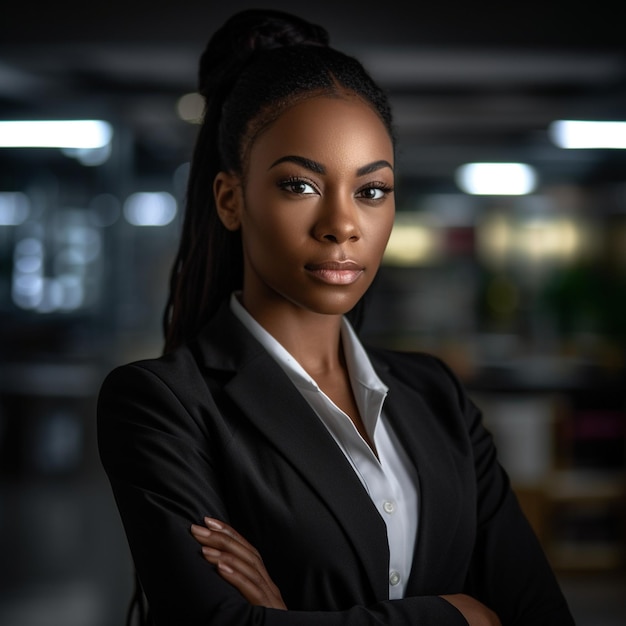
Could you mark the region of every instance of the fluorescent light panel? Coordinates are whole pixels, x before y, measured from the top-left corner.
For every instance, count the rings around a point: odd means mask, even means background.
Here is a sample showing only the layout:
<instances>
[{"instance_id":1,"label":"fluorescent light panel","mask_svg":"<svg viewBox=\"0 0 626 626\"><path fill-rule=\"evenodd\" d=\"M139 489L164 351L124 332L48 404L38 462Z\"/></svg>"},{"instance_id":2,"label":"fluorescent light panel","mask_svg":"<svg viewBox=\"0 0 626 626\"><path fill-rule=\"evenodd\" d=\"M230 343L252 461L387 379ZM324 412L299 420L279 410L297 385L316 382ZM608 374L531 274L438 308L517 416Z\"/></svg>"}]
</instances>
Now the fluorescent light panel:
<instances>
[{"instance_id":1,"label":"fluorescent light panel","mask_svg":"<svg viewBox=\"0 0 626 626\"><path fill-rule=\"evenodd\" d=\"M165 226L174 220L177 212L177 203L175 198L170 194L166 192L136 192L129 196L124 203L123 211L126 219L130 224L137 226Z\"/></svg>"},{"instance_id":2,"label":"fluorescent light panel","mask_svg":"<svg viewBox=\"0 0 626 626\"><path fill-rule=\"evenodd\" d=\"M626 149L626 121L593 121L571 120L559 120L552 123L549 128L549 134L552 140L557 146L567 149Z\"/></svg>"},{"instance_id":3,"label":"fluorescent light panel","mask_svg":"<svg viewBox=\"0 0 626 626\"><path fill-rule=\"evenodd\" d=\"M106 147L111 141L113 134L112 126L107 122L100 120L43 120L31 121L21 120L19 121L0 121L0 147L9 148L54 148L77 149L97 149Z\"/></svg>"},{"instance_id":4,"label":"fluorescent light panel","mask_svg":"<svg viewBox=\"0 0 626 626\"><path fill-rule=\"evenodd\" d=\"M531 166L521 163L470 163L460 166L456 173L456 181L458 185L464 192L474 195L523 195L531 193L536 188L537 178L535 171Z\"/></svg>"}]
</instances>

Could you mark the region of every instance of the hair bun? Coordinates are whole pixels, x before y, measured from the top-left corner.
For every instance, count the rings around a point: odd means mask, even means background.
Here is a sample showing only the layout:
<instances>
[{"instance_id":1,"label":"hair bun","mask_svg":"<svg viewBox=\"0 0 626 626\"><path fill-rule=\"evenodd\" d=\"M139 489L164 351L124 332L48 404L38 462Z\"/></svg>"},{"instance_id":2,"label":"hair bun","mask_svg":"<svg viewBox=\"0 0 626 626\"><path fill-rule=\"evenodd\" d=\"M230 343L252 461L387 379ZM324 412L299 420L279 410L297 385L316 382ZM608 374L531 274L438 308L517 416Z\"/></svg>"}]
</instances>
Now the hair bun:
<instances>
[{"instance_id":1,"label":"hair bun","mask_svg":"<svg viewBox=\"0 0 626 626\"><path fill-rule=\"evenodd\" d=\"M216 31L209 41L200 61L199 72L199 92L206 97L230 86L250 59L254 52L276 48L304 44L325 46L329 45L329 36L324 28L291 14L274 10L248 9L237 13L227 20L221 28Z\"/></svg>"}]
</instances>

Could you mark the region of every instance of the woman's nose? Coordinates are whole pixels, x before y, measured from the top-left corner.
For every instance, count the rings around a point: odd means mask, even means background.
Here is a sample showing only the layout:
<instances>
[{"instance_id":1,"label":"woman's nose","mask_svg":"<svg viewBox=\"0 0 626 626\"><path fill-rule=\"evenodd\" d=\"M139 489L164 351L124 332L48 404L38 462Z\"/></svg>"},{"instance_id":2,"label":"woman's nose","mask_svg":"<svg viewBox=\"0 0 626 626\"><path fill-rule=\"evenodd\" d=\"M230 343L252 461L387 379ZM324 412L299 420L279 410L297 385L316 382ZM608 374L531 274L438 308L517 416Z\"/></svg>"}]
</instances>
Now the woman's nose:
<instances>
[{"instance_id":1,"label":"woman's nose","mask_svg":"<svg viewBox=\"0 0 626 626\"><path fill-rule=\"evenodd\" d=\"M357 209L352 202L346 199L333 198L324 203L315 225L314 230L314 236L319 240L323 240L334 243L343 243L350 240L355 241L361 237L358 221Z\"/></svg>"}]
</instances>

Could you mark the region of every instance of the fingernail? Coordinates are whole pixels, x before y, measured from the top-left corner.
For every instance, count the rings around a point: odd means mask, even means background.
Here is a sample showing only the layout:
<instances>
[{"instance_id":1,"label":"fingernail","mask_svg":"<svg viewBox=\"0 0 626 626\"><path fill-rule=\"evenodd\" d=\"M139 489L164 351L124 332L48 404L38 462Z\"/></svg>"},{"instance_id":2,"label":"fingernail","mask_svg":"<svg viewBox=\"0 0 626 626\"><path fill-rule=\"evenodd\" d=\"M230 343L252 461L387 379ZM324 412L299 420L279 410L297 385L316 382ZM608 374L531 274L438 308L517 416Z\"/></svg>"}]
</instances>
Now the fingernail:
<instances>
[{"instance_id":1,"label":"fingernail","mask_svg":"<svg viewBox=\"0 0 626 626\"><path fill-rule=\"evenodd\" d=\"M192 534L198 535L206 537L210 536L211 532L207 528L193 524L192 523L191 530Z\"/></svg>"},{"instance_id":2,"label":"fingernail","mask_svg":"<svg viewBox=\"0 0 626 626\"><path fill-rule=\"evenodd\" d=\"M205 546L202 549L203 554L204 554L211 557L218 557L222 554L219 550Z\"/></svg>"},{"instance_id":3,"label":"fingernail","mask_svg":"<svg viewBox=\"0 0 626 626\"><path fill-rule=\"evenodd\" d=\"M221 562L219 562L218 565L217 565L219 569L227 573L233 574L232 573L235 571L227 565Z\"/></svg>"},{"instance_id":4,"label":"fingernail","mask_svg":"<svg viewBox=\"0 0 626 626\"><path fill-rule=\"evenodd\" d=\"M205 521L206 525L215 530L221 530L223 527L220 523L213 519L208 517L205 517Z\"/></svg>"}]
</instances>

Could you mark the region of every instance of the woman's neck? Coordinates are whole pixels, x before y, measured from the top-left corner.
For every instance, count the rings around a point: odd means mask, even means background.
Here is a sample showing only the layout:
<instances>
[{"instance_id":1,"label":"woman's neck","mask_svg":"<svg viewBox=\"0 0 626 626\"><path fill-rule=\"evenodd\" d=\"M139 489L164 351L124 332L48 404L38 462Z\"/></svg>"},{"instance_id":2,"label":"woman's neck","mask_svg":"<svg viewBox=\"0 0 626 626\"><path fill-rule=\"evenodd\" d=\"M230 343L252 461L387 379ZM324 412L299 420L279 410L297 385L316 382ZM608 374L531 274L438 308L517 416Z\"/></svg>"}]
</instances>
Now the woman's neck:
<instances>
[{"instance_id":1,"label":"woman's neck","mask_svg":"<svg viewBox=\"0 0 626 626\"><path fill-rule=\"evenodd\" d=\"M345 367L341 342L342 315L328 315L311 312L289 303L283 306L274 306L270 308L259 308L244 301L242 303L247 310L298 362L314 379L329 374Z\"/></svg>"}]
</instances>

